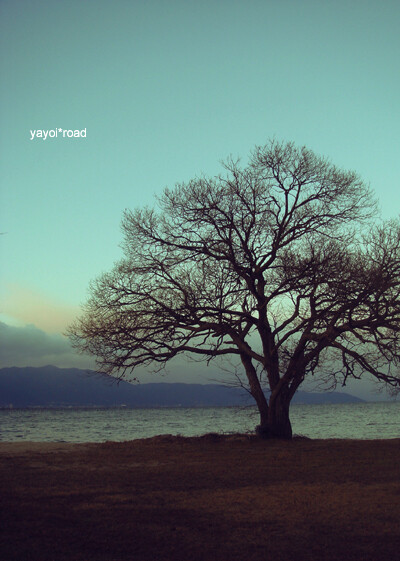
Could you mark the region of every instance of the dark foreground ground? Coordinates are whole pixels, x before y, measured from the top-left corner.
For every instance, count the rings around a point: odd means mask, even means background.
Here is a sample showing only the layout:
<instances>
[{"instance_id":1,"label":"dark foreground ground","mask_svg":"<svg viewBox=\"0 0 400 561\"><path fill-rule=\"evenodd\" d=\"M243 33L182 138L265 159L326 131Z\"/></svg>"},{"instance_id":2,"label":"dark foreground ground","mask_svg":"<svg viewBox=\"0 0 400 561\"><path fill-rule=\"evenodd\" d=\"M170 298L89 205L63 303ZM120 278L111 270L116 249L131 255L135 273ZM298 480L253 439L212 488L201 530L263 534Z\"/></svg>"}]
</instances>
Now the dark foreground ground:
<instances>
[{"instance_id":1,"label":"dark foreground ground","mask_svg":"<svg viewBox=\"0 0 400 561\"><path fill-rule=\"evenodd\" d=\"M400 439L376 441L327 440L261 441L246 437L218 437L210 435L200 438L161 437L122 443L88 444L60 444L0 443L0 484L1 518L0 559L7 561L113 561L119 560L156 561L188 561L192 560L231 561L287 560L394 561L400 558Z\"/></svg>"}]
</instances>

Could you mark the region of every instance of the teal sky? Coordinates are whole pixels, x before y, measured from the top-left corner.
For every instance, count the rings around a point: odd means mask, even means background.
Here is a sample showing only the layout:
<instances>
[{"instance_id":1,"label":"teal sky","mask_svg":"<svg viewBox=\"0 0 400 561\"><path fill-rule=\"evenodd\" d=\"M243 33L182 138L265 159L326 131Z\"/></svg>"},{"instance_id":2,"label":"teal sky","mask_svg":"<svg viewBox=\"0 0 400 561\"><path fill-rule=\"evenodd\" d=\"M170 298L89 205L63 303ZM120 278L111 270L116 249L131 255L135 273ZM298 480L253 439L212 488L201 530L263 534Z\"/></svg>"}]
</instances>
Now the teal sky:
<instances>
[{"instance_id":1,"label":"teal sky","mask_svg":"<svg viewBox=\"0 0 400 561\"><path fill-rule=\"evenodd\" d=\"M1 87L0 92L1 120L1 207L0 248L1 254L0 321L16 331L30 325L54 338L64 330L86 298L89 281L110 268L120 255L122 210L151 203L163 188L203 173L211 176L221 171L219 162L231 154L246 159L255 144L264 144L271 137L303 144L342 167L356 170L376 191L385 217L399 215L400 140L400 5L398 1L246 0L193 1L57 0L48 1L2 0L0 4ZM86 138L52 138L31 140L30 130L57 129L86 130Z\"/></svg>"}]
</instances>

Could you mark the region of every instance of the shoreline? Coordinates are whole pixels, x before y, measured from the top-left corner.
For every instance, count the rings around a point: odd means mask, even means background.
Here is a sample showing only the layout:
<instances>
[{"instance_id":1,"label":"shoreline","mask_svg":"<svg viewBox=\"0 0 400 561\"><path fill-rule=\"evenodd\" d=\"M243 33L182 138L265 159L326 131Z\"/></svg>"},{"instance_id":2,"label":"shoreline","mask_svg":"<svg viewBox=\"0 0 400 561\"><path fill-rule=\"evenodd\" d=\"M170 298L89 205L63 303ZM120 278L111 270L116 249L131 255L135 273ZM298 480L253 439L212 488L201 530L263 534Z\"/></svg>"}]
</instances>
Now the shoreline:
<instances>
[{"instance_id":1,"label":"shoreline","mask_svg":"<svg viewBox=\"0 0 400 561\"><path fill-rule=\"evenodd\" d=\"M19 441L0 441L0 454L26 454L38 452L42 453L49 452L64 452L107 445L115 445L130 446L141 443L152 444L161 444L190 443L194 444L207 441L215 443L252 442L258 442L274 444L280 443L283 445L301 441L325 444L337 442L342 443L375 443L399 441L400 447L400 436L398 437L380 439L374 438L369 439L341 438L312 438L299 435L295 435L291 440L277 439L262 439L254 434L241 433L233 434L207 433L199 436L187 436L167 434L162 434L149 437L118 441L109 440L92 442L92 441L75 442L71 441L60 442L56 441L31 441L27 440Z\"/></svg>"}]
</instances>

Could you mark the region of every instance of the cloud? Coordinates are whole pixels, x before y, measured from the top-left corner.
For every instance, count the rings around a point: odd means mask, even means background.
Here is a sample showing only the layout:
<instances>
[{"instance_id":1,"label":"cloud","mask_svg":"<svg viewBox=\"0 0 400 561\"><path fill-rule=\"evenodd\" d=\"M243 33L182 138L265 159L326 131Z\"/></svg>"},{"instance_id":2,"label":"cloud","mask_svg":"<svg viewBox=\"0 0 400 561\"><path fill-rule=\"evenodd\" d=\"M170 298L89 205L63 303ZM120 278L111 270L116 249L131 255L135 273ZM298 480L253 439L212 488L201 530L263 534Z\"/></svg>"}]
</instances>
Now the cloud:
<instances>
[{"instance_id":1,"label":"cloud","mask_svg":"<svg viewBox=\"0 0 400 561\"><path fill-rule=\"evenodd\" d=\"M49 334L32 324L22 327L12 326L0 321L0 368L15 366L19 367L52 365L64 368L96 369L94 358L77 354L71 347L68 339L60 334ZM169 363L164 375L149 372L142 368L134 373L142 383L163 381L170 382L203 383L234 382L234 377L230 379L229 372L225 369L221 371L219 363L212 363L208 369L204 363L188 361L183 357L179 357ZM345 388L338 387L336 391L344 391L360 397L364 399L377 401L388 398L386 391L376 394L376 385L366 378L360 381L349 381ZM307 391L314 389L314 384L306 383L300 389ZM227 362L224 367L230 367Z\"/></svg>"},{"instance_id":2,"label":"cloud","mask_svg":"<svg viewBox=\"0 0 400 561\"><path fill-rule=\"evenodd\" d=\"M27 325L23 327L17 327L8 325L0 321L0 367L19 366L17 367L30 366L41 366L49 364L61 367L94 368L94 361L89 357L78 355L71 347L67 338L59 334L49 334L33 325Z\"/></svg>"},{"instance_id":3,"label":"cloud","mask_svg":"<svg viewBox=\"0 0 400 561\"><path fill-rule=\"evenodd\" d=\"M32 324L48 333L62 333L66 328L79 314L80 310L78 306L72 306L48 296L34 289L13 283L6 285L3 289L1 314L12 319L23 325Z\"/></svg>"},{"instance_id":4,"label":"cloud","mask_svg":"<svg viewBox=\"0 0 400 561\"><path fill-rule=\"evenodd\" d=\"M72 348L67 338L60 334L48 333L34 325L16 326L0 321L0 368L15 366L19 367L52 365L64 368L96 369L94 358L77 354ZM204 383L215 382L221 373L217 366L208 368L204 363L195 363L187 361L184 357L179 357L170 363L164 373L152 373L141 367L135 373L142 383L162 381L169 382Z\"/></svg>"}]
</instances>

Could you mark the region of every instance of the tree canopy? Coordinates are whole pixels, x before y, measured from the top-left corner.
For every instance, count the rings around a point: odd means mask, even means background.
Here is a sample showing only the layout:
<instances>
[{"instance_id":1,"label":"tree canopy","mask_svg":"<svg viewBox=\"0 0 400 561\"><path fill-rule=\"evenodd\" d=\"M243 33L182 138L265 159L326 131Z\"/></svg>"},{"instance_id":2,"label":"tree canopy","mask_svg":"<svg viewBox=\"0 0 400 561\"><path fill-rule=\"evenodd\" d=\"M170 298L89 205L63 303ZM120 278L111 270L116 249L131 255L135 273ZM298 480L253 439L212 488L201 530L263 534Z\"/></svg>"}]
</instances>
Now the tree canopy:
<instances>
[{"instance_id":1,"label":"tree canopy","mask_svg":"<svg viewBox=\"0 0 400 561\"><path fill-rule=\"evenodd\" d=\"M97 356L98 370L121 377L141 365L162 367L180 352L211 359L223 355L234 355L242 366L260 413L259 434L291 438L289 406L294 394L305 378L318 372L334 385L366 374L396 389L400 385L399 353L400 331L400 223L398 219L385 222L377 219L377 205L368 186L352 171L343 171L305 147L272 141L265 146L255 148L246 167L230 158L224 165L224 172L215 178L200 177L164 190L155 207L125 211L122 223L124 258L92 284L90 297L81 316L68 331L74 347ZM265 394L261 377L266 379L269 394Z\"/></svg>"}]
</instances>

